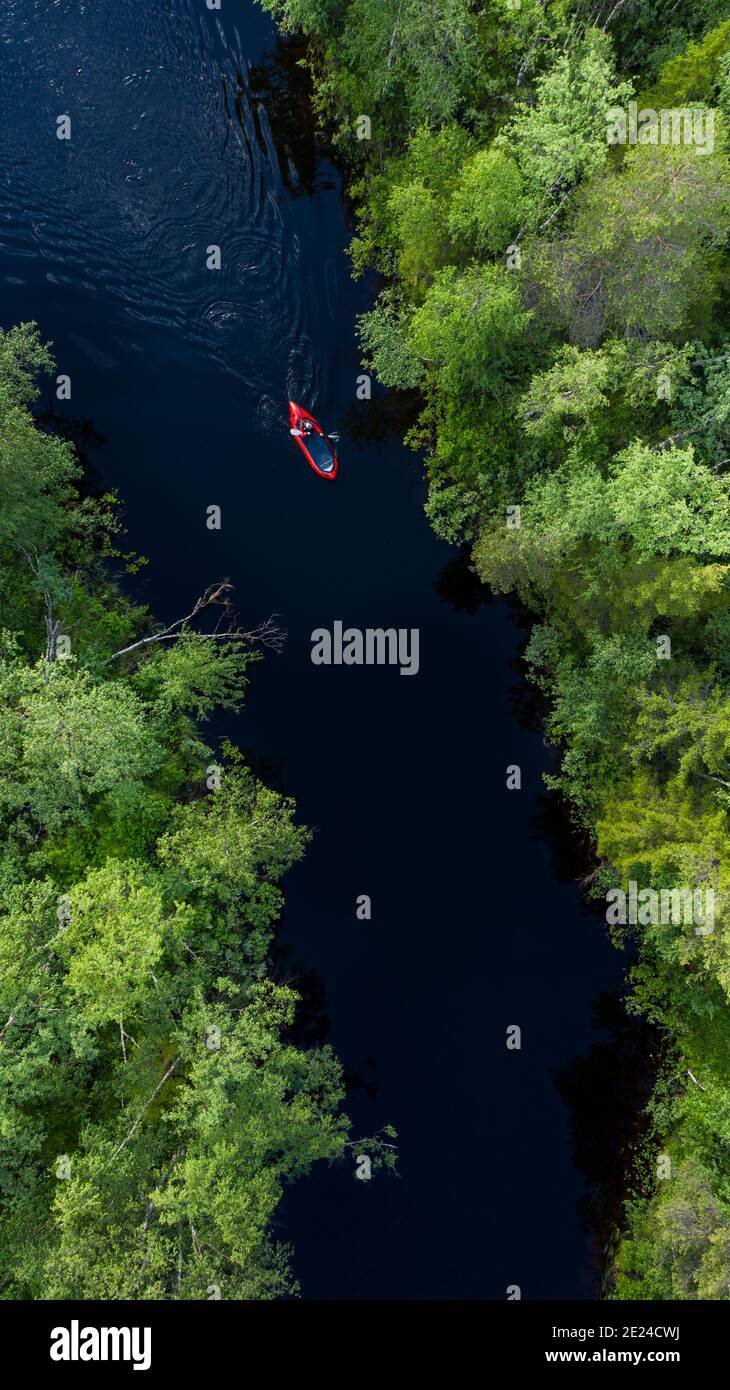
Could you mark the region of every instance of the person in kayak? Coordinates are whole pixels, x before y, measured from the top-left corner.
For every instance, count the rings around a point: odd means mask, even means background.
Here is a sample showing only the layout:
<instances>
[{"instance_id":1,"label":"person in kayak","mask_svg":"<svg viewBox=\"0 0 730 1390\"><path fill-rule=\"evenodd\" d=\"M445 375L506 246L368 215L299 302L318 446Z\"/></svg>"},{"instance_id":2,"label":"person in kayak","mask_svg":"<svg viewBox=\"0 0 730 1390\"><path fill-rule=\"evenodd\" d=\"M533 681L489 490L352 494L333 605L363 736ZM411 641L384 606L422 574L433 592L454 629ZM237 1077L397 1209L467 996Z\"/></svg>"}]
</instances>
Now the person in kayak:
<instances>
[{"instance_id":1,"label":"person in kayak","mask_svg":"<svg viewBox=\"0 0 730 1390\"><path fill-rule=\"evenodd\" d=\"M301 429L293 426L290 430L290 432L293 436L300 437L310 435L314 432L314 428L312 424L309 420L303 419Z\"/></svg>"}]
</instances>

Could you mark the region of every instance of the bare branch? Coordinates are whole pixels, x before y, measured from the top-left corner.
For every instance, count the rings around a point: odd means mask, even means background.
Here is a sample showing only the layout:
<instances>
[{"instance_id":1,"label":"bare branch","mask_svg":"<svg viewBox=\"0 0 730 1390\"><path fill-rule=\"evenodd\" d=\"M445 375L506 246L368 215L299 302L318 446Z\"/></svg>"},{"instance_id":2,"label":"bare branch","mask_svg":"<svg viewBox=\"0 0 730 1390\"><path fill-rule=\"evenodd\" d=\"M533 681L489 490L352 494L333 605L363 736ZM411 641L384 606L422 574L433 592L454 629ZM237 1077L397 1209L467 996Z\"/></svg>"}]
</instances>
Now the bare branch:
<instances>
[{"instance_id":1,"label":"bare branch","mask_svg":"<svg viewBox=\"0 0 730 1390\"><path fill-rule=\"evenodd\" d=\"M120 1036L123 1055L125 1064L127 1061L126 1040L128 1040L137 1046L136 1040L123 1028L123 1018L120 1017Z\"/></svg>"},{"instance_id":2,"label":"bare branch","mask_svg":"<svg viewBox=\"0 0 730 1390\"><path fill-rule=\"evenodd\" d=\"M387 72L390 72L393 60L396 40L402 7L402 0L401 0L396 17L394 29L391 38L388 51L387 62ZM382 96L388 81L387 75L380 94Z\"/></svg>"},{"instance_id":3,"label":"bare branch","mask_svg":"<svg viewBox=\"0 0 730 1390\"><path fill-rule=\"evenodd\" d=\"M711 412L700 418L696 425L684 430L678 432L667 437L651 447L651 453L670 446L706 428L713 421L713 412Z\"/></svg>"},{"instance_id":4,"label":"bare branch","mask_svg":"<svg viewBox=\"0 0 730 1390\"><path fill-rule=\"evenodd\" d=\"M537 46L548 41L546 36L538 32L533 41L525 57L522 62L518 72L516 87L518 89L522 86L530 64L530 61Z\"/></svg>"},{"instance_id":5,"label":"bare branch","mask_svg":"<svg viewBox=\"0 0 730 1390\"><path fill-rule=\"evenodd\" d=\"M238 641L262 644L279 653L283 650L288 633L275 622L277 614L273 614L253 628L246 631L233 623L230 595L234 586L226 579L219 583L210 585L198 599L190 612L159 631L141 638L112 654L107 660L107 664L117 658L151 645L176 640L186 632L187 626L201 612L211 607L217 606L228 611L229 624L221 629L225 614L221 612L213 632L195 634L207 640Z\"/></svg>"},{"instance_id":6,"label":"bare branch","mask_svg":"<svg viewBox=\"0 0 730 1390\"><path fill-rule=\"evenodd\" d=\"M248 632L235 634L250 642L259 642L280 654L283 650L287 639L288 633L273 620L279 615L273 614Z\"/></svg>"},{"instance_id":7,"label":"bare branch","mask_svg":"<svg viewBox=\"0 0 730 1390\"><path fill-rule=\"evenodd\" d=\"M719 356L706 358L691 359L690 366L696 366L705 368L710 366L730 360L730 354L727 354Z\"/></svg>"},{"instance_id":8,"label":"bare branch","mask_svg":"<svg viewBox=\"0 0 730 1390\"><path fill-rule=\"evenodd\" d=\"M152 1103L163 1086L175 1070L181 1059L182 1054L178 1054L168 1069L155 1088L152 1094L145 1103L130 1131L113 1152L112 1158L115 1158L122 1150L133 1136L142 1120L147 1109Z\"/></svg>"},{"instance_id":9,"label":"bare branch","mask_svg":"<svg viewBox=\"0 0 730 1390\"><path fill-rule=\"evenodd\" d=\"M617 1L607 18L603 26L603 32L606 32L607 29L616 15L620 12L627 0L617 0Z\"/></svg>"},{"instance_id":10,"label":"bare branch","mask_svg":"<svg viewBox=\"0 0 730 1390\"><path fill-rule=\"evenodd\" d=\"M35 562L23 546L19 545L20 550L27 562L42 592L45 610L45 620L47 636L46 659L50 663L56 659L57 647L57 639L61 632L62 628L60 621L54 618L53 605L49 588L42 574L39 557L35 551Z\"/></svg>"}]
</instances>

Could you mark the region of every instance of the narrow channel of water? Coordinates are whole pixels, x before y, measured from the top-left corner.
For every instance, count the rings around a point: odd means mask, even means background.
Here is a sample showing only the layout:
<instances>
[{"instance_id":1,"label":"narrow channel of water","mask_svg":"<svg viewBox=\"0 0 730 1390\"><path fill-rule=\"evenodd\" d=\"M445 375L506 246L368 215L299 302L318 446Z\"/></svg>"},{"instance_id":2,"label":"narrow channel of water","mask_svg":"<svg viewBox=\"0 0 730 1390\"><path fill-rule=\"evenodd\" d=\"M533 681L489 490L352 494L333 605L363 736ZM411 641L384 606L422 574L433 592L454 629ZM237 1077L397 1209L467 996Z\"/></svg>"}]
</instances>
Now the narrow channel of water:
<instances>
[{"instance_id":1,"label":"narrow channel of water","mask_svg":"<svg viewBox=\"0 0 730 1390\"><path fill-rule=\"evenodd\" d=\"M519 721L513 691L521 635L502 603L470 602L452 552L428 530L419 464L393 437L377 444L383 403L357 403L355 317L371 303L372 285L352 283L344 250L348 236L339 175L318 150L297 55L248 0L209 13L201 0L61 0L42 5L6 0L0 20L6 105L0 233L2 325L35 318L73 384L68 406L105 485L116 486L126 503L129 544L151 558L139 589L158 615L172 620L212 581L230 576L242 615L252 623L276 612L289 634L285 652L255 667L246 711L211 731L232 734L270 781L291 793L316 836L305 862L289 876L280 968L302 983L311 1037L327 1034L348 1069L355 1133L370 1134L388 1120L399 1129L400 1177L357 1182L348 1168L317 1171L286 1196L277 1234L294 1242L302 1294L310 1298L501 1298L516 1283L526 1298L594 1297L597 1271L576 1208L584 1187L572 1153L571 1116L554 1075L601 1040L591 1016L594 999L621 976L622 964L597 918L582 911L578 885L559 875L541 807L547 754L539 731ZM421 670L407 679L394 668L314 667L309 634L340 619L349 626L418 628ZM285 402L291 395L341 433L342 476L330 487L308 470L288 434ZM517 762L524 790L507 792L504 769ZM222 531L206 529L206 507L222 507ZM71 115L72 140L56 139L56 117ZM522 1028L522 1050L506 1050L506 1027ZM221 246L222 270L206 270L206 248ZM372 897L372 920L354 915L361 893ZM594 1092L587 1101L602 1113L609 1098Z\"/></svg>"}]
</instances>

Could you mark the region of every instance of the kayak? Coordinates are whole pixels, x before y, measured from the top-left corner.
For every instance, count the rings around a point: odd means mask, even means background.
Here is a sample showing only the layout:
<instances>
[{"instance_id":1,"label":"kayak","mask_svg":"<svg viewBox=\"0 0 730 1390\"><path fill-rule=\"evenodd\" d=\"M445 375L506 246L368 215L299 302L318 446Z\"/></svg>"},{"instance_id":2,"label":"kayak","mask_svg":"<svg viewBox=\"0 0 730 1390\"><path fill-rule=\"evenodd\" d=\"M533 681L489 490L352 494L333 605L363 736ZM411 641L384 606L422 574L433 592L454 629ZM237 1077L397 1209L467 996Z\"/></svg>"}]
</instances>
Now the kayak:
<instances>
[{"instance_id":1,"label":"kayak","mask_svg":"<svg viewBox=\"0 0 730 1390\"><path fill-rule=\"evenodd\" d=\"M334 480L338 474L339 461L329 440L316 419L300 406L290 400L289 405L290 427L301 430L303 421L309 422L312 427L307 433L293 436L313 469L320 477Z\"/></svg>"}]
</instances>

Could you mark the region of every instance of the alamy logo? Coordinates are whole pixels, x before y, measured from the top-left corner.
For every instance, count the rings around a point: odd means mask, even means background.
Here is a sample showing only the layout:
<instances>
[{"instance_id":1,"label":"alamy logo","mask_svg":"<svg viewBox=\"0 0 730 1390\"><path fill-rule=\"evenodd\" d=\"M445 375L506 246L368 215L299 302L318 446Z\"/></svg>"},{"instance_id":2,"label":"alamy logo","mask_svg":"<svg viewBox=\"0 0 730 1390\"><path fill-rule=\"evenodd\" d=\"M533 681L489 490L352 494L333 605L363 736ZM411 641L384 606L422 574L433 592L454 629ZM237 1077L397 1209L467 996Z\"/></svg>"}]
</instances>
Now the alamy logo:
<instances>
[{"instance_id":1,"label":"alamy logo","mask_svg":"<svg viewBox=\"0 0 730 1390\"><path fill-rule=\"evenodd\" d=\"M338 620L333 623L333 631L323 628L315 629L311 635L312 646L311 659L314 664L337 665L399 665L401 675L415 675L419 669L419 629L361 629L351 628L343 630L343 623Z\"/></svg>"},{"instance_id":2,"label":"alamy logo","mask_svg":"<svg viewBox=\"0 0 730 1390\"><path fill-rule=\"evenodd\" d=\"M79 1321L74 1318L68 1327L55 1327L51 1333L50 1358L55 1361L132 1361L134 1371L150 1369L151 1361L151 1328L103 1327L80 1326Z\"/></svg>"},{"instance_id":3,"label":"alamy logo","mask_svg":"<svg viewBox=\"0 0 730 1390\"><path fill-rule=\"evenodd\" d=\"M606 112L607 128L606 137L609 144L693 145L699 155L712 154L714 147L714 111L709 109L668 108L657 111L651 108L639 110L636 101L629 101L627 110L620 108L612 108Z\"/></svg>"},{"instance_id":4,"label":"alamy logo","mask_svg":"<svg viewBox=\"0 0 730 1390\"><path fill-rule=\"evenodd\" d=\"M669 925L695 925L695 935L708 935L714 931L714 890L710 888L680 888L656 890L652 888L639 889L636 881L630 880L628 894L619 888L609 889L606 895L607 906L606 919L608 925Z\"/></svg>"}]
</instances>

